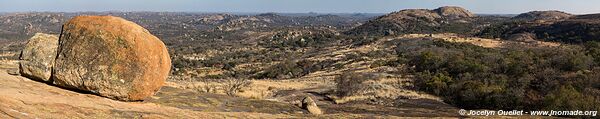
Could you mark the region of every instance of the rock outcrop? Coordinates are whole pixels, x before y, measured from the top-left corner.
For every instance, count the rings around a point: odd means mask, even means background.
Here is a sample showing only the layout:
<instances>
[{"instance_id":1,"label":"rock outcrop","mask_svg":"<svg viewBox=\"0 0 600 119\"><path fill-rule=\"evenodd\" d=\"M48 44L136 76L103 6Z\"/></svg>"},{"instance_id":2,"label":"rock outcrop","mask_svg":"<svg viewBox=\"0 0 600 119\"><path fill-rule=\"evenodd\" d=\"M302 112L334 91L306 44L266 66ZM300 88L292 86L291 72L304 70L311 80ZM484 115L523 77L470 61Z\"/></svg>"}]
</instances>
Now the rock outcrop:
<instances>
[{"instance_id":1,"label":"rock outcrop","mask_svg":"<svg viewBox=\"0 0 600 119\"><path fill-rule=\"evenodd\" d=\"M45 82L49 82L51 76L52 68L54 64L56 56L58 44L58 39L59 39L57 35L53 35L40 33L36 33L28 42L24 48L21 53L20 62L20 74L31 79L37 80Z\"/></svg>"},{"instance_id":2,"label":"rock outcrop","mask_svg":"<svg viewBox=\"0 0 600 119\"><path fill-rule=\"evenodd\" d=\"M389 14L388 14L377 19L375 20L387 20L391 21L408 20L415 20L420 19L430 21L440 18L442 17L437 13L430 10L424 9L405 9L407 10L403 10Z\"/></svg>"},{"instance_id":3,"label":"rock outcrop","mask_svg":"<svg viewBox=\"0 0 600 119\"><path fill-rule=\"evenodd\" d=\"M453 26L451 24L457 23L461 24L468 23L475 15L467 10L459 7L449 6L445 6L433 10L423 9L407 9L385 15L369 21L364 24L346 32L346 34L357 35L388 35L399 34L422 33L426 33L449 32L444 30L452 30L455 28L443 28L446 27Z\"/></svg>"},{"instance_id":4,"label":"rock outcrop","mask_svg":"<svg viewBox=\"0 0 600 119\"><path fill-rule=\"evenodd\" d=\"M469 11L463 8L455 6L445 6L434 10L432 10L436 12L440 15L445 17L458 18L471 17L475 17L475 15Z\"/></svg>"},{"instance_id":5,"label":"rock outcrop","mask_svg":"<svg viewBox=\"0 0 600 119\"><path fill-rule=\"evenodd\" d=\"M567 13L560 11L530 11L532 12L523 13L513 17L513 19L517 19L534 20L556 20L567 19L573 16L572 14Z\"/></svg>"},{"instance_id":6,"label":"rock outcrop","mask_svg":"<svg viewBox=\"0 0 600 119\"><path fill-rule=\"evenodd\" d=\"M77 16L64 24L59 42L58 53L54 67L52 78L55 84L62 87L86 91L106 97L119 100L130 101L141 100L156 93L164 83L170 71L171 63L168 52L164 44L147 30L133 22L118 17L108 16Z\"/></svg>"},{"instance_id":7,"label":"rock outcrop","mask_svg":"<svg viewBox=\"0 0 600 119\"><path fill-rule=\"evenodd\" d=\"M535 36L531 38L534 38L538 40L566 43L581 44L591 41L597 41L600 36L600 19L600 14L594 14L576 15L570 16L569 14L557 11L547 11L543 12L533 12L522 14L511 19L513 19L500 24L492 25L482 30L478 33L478 37L490 38L515 39L511 36L520 36L519 33L529 32L531 35L524 37ZM552 13L556 15L538 15L541 14L552 14ZM569 18L562 18L559 16L567 17ZM539 14L537 15L531 15L533 14Z\"/></svg>"},{"instance_id":8,"label":"rock outcrop","mask_svg":"<svg viewBox=\"0 0 600 119\"><path fill-rule=\"evenodd\" d=\"M123 102L115 100L109 100L102 97L89 94L83 94L66 90L32 80L26 80L22 77L9 75L0 69L0 119L79 119L83 118L102 119L110 118L125 119L137 118L152 119L191 119L236 118L245 118L256 119L265 118L269 119L276 118L305 118L305 116L299 115L289 115L281 114L281 111L301 111L295 107L289 106L285 103L264 100L244 99L222 95L216 95L174 88L164 88L167 90L161 90L161 94L154 95L157 97L143 102ZM236 104L226 106L214 105L214 101L221 103L234 103ZM171 104L182 104L180 105L194 104L194 108ZM350 117L357 118L357 114L346 114ZM333 115L328 117L344 118L337 115ZM242 112L238 111L241 107Z\"/></svg>"},{"instance_id":9,"label":"rock outcrop","mask_svg":"<svg viewBox=\"0 0 600 119\"><path fill-rule=\"evenodd\" d=\"M323 114L323 113L319 107L317 105L315 101L311 98L307 96L308 97L305 97L302 101L302 108L303 108L309 111L309 113L317 115L322 114Z\"/></svg>"}]
</instances>

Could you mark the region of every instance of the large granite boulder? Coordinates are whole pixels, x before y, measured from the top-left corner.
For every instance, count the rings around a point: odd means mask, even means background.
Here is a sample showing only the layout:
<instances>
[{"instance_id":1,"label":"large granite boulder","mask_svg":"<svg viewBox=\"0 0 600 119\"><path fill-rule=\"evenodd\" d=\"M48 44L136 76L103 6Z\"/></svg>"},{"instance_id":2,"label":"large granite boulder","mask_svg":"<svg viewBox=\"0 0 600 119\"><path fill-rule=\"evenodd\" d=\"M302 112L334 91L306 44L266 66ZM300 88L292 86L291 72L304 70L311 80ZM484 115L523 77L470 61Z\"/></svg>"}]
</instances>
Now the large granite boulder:
<instances>
[{"instance_id":1,"label":"large granite boulder","mask_svg":"<svg viewBox=\"0 0 600 119\"><path fill-rule=\"evenodd\" d=\"M58 53L53 72L53 76L54 84L62 87L86 91L110 98L125 101L130 101L141 100L156 93L164 83L169 73L171 65L171 61L167 50L164 44L147 30L133 22L118 17L108 16L77 16L64 24L59 42Z\"/></svg>"},{"instance_id":2,"label":"large granite boulder","mask_svg":"<svg viewBox=\"0 0 600 119\"><path fill-rule=\"evenodd\" d=\"M56 56L58 44L58 39L59 39L57 35L53 35L40 33L36 33L32 38L30 38L21 53L20 60L20 74L31 79L45 82L49 82L51 76L52 68L54 64Z\"/></svg>"}]
</instances>

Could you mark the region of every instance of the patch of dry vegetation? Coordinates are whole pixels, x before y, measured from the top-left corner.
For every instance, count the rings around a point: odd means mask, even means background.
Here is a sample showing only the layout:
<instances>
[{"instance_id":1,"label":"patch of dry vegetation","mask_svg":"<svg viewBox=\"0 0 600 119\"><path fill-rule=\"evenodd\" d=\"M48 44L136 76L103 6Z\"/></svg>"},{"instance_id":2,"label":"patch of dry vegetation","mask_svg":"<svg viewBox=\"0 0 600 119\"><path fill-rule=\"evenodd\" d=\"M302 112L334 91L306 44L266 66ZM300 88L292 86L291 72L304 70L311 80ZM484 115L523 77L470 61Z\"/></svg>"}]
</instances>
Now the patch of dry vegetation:
<instances>
[{"instance_id":1,"label":"patch of dry vegetation","mask_svg":"<svg viewBox=\"0 0 600 119\"><path fill-rule=\"evenodd\" d=\"M417 91L410 89L413 86L409 79L390 75L385 76L385 74L378 73L360 72L349 72L341 75L336 80L336 95L334 98L335 103L344 103L352 101L369 100L392 99L391 100L400 98L403 99L429 99L438 101L442 101L439 98Z\"/></svg>"},{"instance_id":2,"label":"patch of dry vegetation","mask_svg":"<svg viewBox=\"0 0 600 119\"><path fill-rule=\"evenodd\" d=\"M489 48L504 48L509 47L515 45L523 45L535 47L553 47L560 46L560 43L551 42L539 41L521 42L496 39L490 39L474 37L468 37L460 36L456 34L452 33L442 33L438 34L406 34L399 37L402 38L428 38L441 39L445 41L451 42L464 43L468 43L479 46Z\"/></svg>"}]
</instances>

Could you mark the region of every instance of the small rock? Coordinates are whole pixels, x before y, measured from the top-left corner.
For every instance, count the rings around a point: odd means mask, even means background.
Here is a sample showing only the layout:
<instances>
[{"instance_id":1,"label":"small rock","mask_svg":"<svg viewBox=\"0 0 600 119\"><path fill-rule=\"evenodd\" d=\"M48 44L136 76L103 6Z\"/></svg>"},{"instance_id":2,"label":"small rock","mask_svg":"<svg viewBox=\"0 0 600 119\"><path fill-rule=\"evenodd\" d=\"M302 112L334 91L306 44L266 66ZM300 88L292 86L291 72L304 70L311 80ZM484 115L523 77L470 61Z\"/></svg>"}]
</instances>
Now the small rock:
<instances>
[{"instance_id":1,"label":"small rock","mask_svg":"<svg viewBox=\"0 0 600 119\"><path fill-rule=\"evenodd\" d=\"M282 111L279 113L286 114L290 114L290 113L286 111Z\"/></svg>"},{"instance_id":2,"label":"small rock","mask_svg":"<svg viewBox=\"0 0 600 119\"><path fill-rule=\"evenodd\" d=\"M19 70L17 69L9 69L5 71L10 75L20 75Z\"/></svg>"},{"instance_id":3,"label":"small rock","mask_svg":"<svg viewBox=\"0 0 600 119\"><path fill-rule=\"evenodd\" d=\"M319 114L323 114L323 113L314 101L313 99L308 96L304 98L302 102L303 108L307 110L312 114L319 115Z\"/></svg>"}]
</instances>

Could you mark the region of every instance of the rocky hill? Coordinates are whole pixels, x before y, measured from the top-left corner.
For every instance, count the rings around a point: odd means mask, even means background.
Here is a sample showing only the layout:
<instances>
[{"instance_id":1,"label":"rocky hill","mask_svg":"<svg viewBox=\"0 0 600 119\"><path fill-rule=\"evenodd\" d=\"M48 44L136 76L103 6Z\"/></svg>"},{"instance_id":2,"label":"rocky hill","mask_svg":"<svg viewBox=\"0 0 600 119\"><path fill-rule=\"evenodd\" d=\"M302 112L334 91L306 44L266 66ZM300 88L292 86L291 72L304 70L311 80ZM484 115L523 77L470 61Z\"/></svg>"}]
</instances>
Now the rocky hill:
<instances>
[{"instance_id":1,"label":"rocky hill","mask_svg":"<svg viewBox=\"0 0 600 119\"><path fill-rule=\"evenodd\" d=\"M490 26L478 34L481 37L510 39L511 35L523 33L533 33L537 39L548 41L554 41L568 43L584 43L588 41L600 41L596 38L600 37L598 30L600 27L600 22L598 22L599 14L593 14L570 16L565 13L553 11L547 12L537 12L533 12L525 13L516 18L546 19L544 20L527 21L519 20L514 20L498 23Z\"/></svg>"},{"instance_id":2,"label":"rocky hill","mask_svg":"<svg viewBox=\"0 0 600 119\"><path fill-rule=\"evenodd\" d=\"M553 11L533 11L525 13L520 14L512 18L512 19L527 20L558 20L567 19L575 15L573 15L565 12L552 10Z\"/></svg>"},{"instance_id":3,"label":"rocky hill","mask_svg":"<svg viewBox=\"0 0 600 119\"><path fill-rule=\"evenodd\" d=\"M175 37L196 34L205 34L213 30L228 31L246 31L267 30L270 28L285 28L296 27L300 28L307 27L321 27L337 29L349 29L363 22L372 16L350 15L343 16L323 14L299 16L283 15L276 13L250 15L236 14L206 13L192 13L170 12L88 12L66 13L38 12L26 12L24 13L7 13L0 15L0 39L17 40L25 40L39 32L55 34L59 34L62 23L75 16L82 15L109 15L121 17L139 24L158 36L159 38L167 40L176 39ZM201 35L191 37L206 37Z\"/></svg>"},{"instance_id":4,"label":"rocky hill","mask_svg":"<svg viewBox=\"0 0 600 119\"><path fill-rule=\"evenodd\" d=\"M462 18L471 17L475 17L475 15L467 10L463 8L455 6L444 6L446 7L441 7L434 10L432 10L436 12L440 15L445 17L456 18Z\"/></svg>"},{"instance_id":5,"label":"rocky hill","mask_svg":"<svg viewBox=\"0 0 600 119\"><path fill-rule=\"evenodd\" d=\"M346 34L361 35L384 35L399 34L422 33L431 33L452 32L463 33L470 32L473 28L479 26L471 24L479 21L477 20L486 20L484 19L476 19L477 16L467 10L460 7L451 6L441 7L433 10L423 9L407 9L391 13L369 21L364 24L346 32Z\"/></svg>"},{"instance_id":6,"label":"rocky hill","mask_svg":"<svg viewBox=\"0 0 600 119\"><path fill-rule=\"evenodd\" d=\"M11 40L17 39L22 40L28 39L30 37L39 32L58 34L60 31L62 23L67 20L66 16L61 13L8 13L0 16L0 40L4 39Z\"/></svg>"},{"instance_id":7,"label":"rocky hill","mask_svg":"<svg viewBox=\"0 0 600 119\"><path fill-rule=\"evenodd\" d=\"M246 16L244 15L239 15L231 16L221 19L216 22L217 30L226 31L249 30L247 29L260 30L267 30L267 28L290 27L323 27L332 28L347 29L355 27L356 23L362 22L361 17L347 17L335 15L328 15L306 16L285 16L275 13L263 13L265 14L251 15Z\"/></svg>"}]
</instances>

